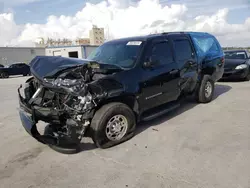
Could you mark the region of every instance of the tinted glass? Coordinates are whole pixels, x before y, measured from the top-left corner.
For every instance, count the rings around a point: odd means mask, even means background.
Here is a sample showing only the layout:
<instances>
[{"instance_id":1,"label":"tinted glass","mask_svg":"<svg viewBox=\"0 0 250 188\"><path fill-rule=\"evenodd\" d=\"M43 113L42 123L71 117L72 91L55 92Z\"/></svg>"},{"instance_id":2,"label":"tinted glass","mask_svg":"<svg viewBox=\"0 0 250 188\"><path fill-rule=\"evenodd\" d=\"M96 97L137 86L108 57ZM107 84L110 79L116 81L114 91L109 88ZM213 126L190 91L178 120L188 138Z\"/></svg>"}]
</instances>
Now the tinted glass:
<instances>
[{"instance_id":1,"label":"tinted glass","mask_svg":"<svg viewBox=\"0 0 250 188\"><path fill-rule=\"evenodd\" d=\"M187 60L192 58L192 49L189 41L184 39L182 40L176 40L175 39L174 44L176 55L176 57L178 61Z\"/></svg>"},{"instance_id":2,"label":"tinted glass","mask_svg":"<svg viewBox=\"0 0 250 188\"><path fill-rule=\"evenodd\" d=\"M198 52L199 55L205 55L211 53L216 53L216 54L220 52L220 48L218 46L214 38L213 37L201 36L197 36L193 37L194 42L196 45Z\"/></svg>"},{"instance_id":3,"label":"tinted glass","mask_svg":"<svg viewBox=\"0 0 250 188\"><path fill-rule=\"evenodd\" d=\"M8 67L12 68L16 68L18 66L15 64L13 64Z\"/></svg>"},{"instance_id":4,"label":"tinted glass","mask_svg":"<svg viewBox=\"0 0 250 188\"><path fill-rule=\"evenodd\" d=\"M101 63L116 65L125 68L132 68L134 65L138 57L140 51L142 47L143 43L142 41L118 41L116 42L106 43L96 49L89 55L88 59L97 61Z\"/></svg>"},{"instance_id":5,"label":"tinted glass","mask_svg":"<svg viewBox=\"0 0 250 188\"><path fill-rule=\"evenodd\" d=\"M157 63L157 65L167 64L168 63L172 63L173 61L173 56L171 51L170 44L167 42L160 42L162 43L157 43L153 45L152 50L151 58L154 63Z\"/></svg>"},{"instance_id":6,"label":"tinted glass","mask_svg":"<svg viewBox=\"0 0 250 188\"><path fill-rule=\"evenodd\" d=\"M225 52L225 58L230 59L246 59L247 57L246 53L243 51L234 51L230 52Z\"/></svg>"}]
</instances>

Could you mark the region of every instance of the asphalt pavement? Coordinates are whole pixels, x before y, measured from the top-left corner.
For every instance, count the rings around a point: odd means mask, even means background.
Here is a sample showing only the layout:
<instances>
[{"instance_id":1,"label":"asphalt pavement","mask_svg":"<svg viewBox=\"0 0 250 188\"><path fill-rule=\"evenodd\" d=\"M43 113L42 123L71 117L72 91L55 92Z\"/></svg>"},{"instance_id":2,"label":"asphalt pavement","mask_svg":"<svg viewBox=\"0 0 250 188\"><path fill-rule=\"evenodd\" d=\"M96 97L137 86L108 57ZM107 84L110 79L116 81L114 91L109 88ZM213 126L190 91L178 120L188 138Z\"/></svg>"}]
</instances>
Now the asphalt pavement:
<instances>
[{"instance_id":1,"label":"asphalt pavement","mask_svg":"<svg viewBox=\"0 0 250 188\"><path fill-rule=\"evenodd\" d=\"M250 188L250 82L217 82L214 100L208 104L197 104L190 99L178 109L155 120L138 125L136 136L124 143L112 148L104 150L96 148L90 139L85 139L80 153L72 155L63 155L38 142L28 135L21 125L18 114L17 87L27 79L27 77L16 77L7 79L0 79L0 188L7 188L86 188L121 188L125 187L136 188L199 188Z\"/></svg>"}]
</instances>

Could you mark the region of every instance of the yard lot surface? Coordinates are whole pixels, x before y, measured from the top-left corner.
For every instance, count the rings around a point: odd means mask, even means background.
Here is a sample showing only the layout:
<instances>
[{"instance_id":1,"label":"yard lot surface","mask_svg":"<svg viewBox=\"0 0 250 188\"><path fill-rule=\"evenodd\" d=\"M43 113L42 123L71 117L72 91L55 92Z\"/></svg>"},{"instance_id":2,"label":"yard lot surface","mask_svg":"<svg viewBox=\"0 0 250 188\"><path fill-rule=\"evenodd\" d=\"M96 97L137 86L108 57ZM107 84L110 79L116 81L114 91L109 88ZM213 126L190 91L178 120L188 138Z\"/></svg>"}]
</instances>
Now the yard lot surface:
<instances>
[{"instance_id":1,"label":"yard lot surface","mask_svg":"<svg viewBox=\"0 0 250 188\"><path fill-rule=\"evenodd\" d=\"M52 188L120 188L125 187L140 188L156 188L160 187L173 188L211 188L215 187L222 188L250 188L250 82L219 82L216 86L215 98L210 104L197 104L191 100L186 101L181 108L150 122L142 123L138 126L137 135L127 142L112 148L104 150L95 148L90 139L85 139L80 153L73 155L63 155L52 150L48 147L39 143L27 134L20 123L18 112L17 87L28 78L26 77L16 77L7 79L0 79L0 188L33 188L37 187Z\"/></svg>"}]
</instances>

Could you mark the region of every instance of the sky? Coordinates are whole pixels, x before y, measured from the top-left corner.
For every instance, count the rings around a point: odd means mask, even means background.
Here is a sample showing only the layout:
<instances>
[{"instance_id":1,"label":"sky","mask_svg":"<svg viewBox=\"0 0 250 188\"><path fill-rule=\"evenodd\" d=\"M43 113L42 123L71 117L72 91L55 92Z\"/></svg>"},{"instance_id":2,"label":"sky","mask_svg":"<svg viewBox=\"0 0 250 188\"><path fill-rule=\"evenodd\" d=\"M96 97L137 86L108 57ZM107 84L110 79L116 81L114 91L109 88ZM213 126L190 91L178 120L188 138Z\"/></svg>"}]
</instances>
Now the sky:
<instances>
[{"instance_id":1,"label":"sky","mask_svg":"<svg viewBox=\"0 0 250 188\"><path fill-rule=\"evenodd\" d=\"M63 38L75 39L79 37L88 37L88 32L92 27L93 24L105 28L105 36L109 39L126 37L138 35L144 35L156 32L183 31L202 31L211 33L215 35L223 46L250 46L250 0L154 0L52 0L0 0L0 46L33 46L35 41L38 37L42 37L46 39L49 37L54 39Z\"/></svg>"}]
</instances>

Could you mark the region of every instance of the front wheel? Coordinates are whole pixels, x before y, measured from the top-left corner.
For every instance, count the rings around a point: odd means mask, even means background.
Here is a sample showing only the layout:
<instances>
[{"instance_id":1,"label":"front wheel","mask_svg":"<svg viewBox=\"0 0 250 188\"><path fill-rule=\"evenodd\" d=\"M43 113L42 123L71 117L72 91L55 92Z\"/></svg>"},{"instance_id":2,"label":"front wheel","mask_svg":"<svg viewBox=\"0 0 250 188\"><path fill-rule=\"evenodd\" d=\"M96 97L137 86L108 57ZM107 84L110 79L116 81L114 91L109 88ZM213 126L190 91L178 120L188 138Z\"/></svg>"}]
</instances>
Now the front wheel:
<instances>
[{"instance_id":1,"label":"front wheel","mask_svg":"<svg viewBox=\"0 0 250 188\"><path fill-rule=\"evenodd\" d=\"M250 71L249 69L247 75L244 79L245 81L249 81L250 79Z\"/></svg>"},{"instance_id":2,"label":"front wheel","mask_svg":"<svg viewBox=\"0 0 250 188\"><path fill-rule=\"evenodd\" d=\"M196 94L196 98L197 102L202 103L208 103L212 100L214 92L214 82L211 76L209 75L204 75L202 80L197 90Z\"/></svg>"},{"instance_id":3,"label":"front wheel","mask_svg":"<svg viewBox=\"0 0 250 188\"><path fill-rule=\"evenodd\" d=\"M2 72L0 77L3 78L9 78L9 74L6 72Z\"/></svg>"},{"instance_id":4,"label":"front wheel","mask_svg":"<svg viewBox=\"0 0 250 188\"><path fill-rule=\"evenodd\" d=\"M90 128L91 132L91 136L93 140L97 147L102 148L108 148L114 146L123 142L131 138L134 134L134 130L136 125L135 116L132 110L126 105L122 103L110 103L101 107L95 114L92 120Z\"/></svg>"}]
</instances>

